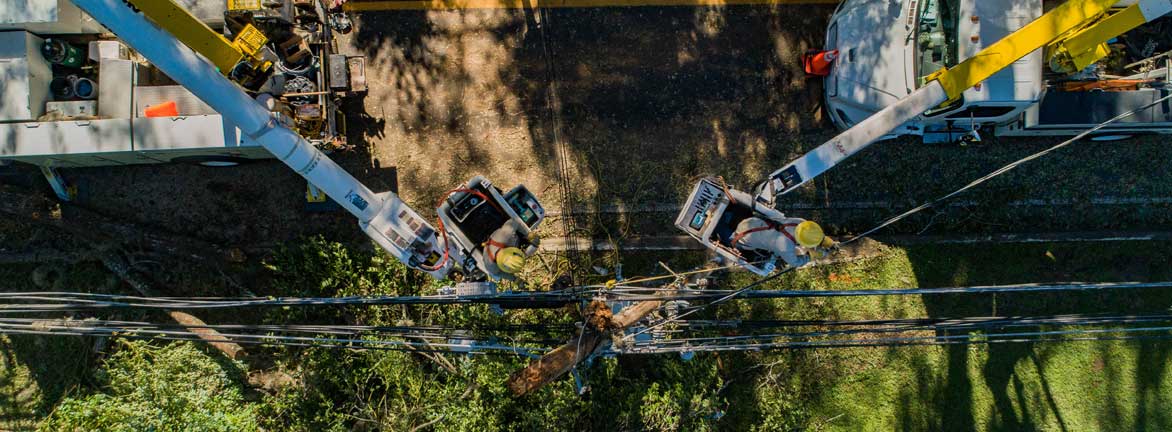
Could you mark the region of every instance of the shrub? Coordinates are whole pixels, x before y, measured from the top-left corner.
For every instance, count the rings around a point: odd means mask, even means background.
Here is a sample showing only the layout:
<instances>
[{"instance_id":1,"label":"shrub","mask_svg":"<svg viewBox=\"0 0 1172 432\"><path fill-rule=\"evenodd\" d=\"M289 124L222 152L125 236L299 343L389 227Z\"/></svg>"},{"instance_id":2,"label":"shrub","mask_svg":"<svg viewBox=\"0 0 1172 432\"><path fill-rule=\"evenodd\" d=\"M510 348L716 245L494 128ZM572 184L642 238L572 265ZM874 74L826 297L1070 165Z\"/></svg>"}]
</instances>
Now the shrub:
<instances>
[{"instance_id":1,"label":"shrub","mask_svg":"<svg viewBox=\"0 0 1172 432\"><path fill-rule=\"evenodd\" d=\"M125 341L95 374L103 392L65 398L40 426L41 430L173 431L245 431L258 429L254 405L244 401L241 391L241 377L239 365L203 352L190 343L174 343L158 347L145 342Z\"/></svg>"}]
</instances>

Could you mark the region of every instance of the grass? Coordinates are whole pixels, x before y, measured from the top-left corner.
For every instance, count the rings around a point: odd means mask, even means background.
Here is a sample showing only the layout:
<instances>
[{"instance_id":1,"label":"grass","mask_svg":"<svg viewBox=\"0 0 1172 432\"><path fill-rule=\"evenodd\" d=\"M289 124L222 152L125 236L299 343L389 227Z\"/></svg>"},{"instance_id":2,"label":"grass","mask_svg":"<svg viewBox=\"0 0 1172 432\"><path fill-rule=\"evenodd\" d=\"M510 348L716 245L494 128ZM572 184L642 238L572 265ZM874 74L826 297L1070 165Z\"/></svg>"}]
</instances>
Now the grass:
<instances>
[{"instance_id":1,"label":"grass","mask_svg":"<svg viewBox=\"0 0 1172 432\"><path fill-rule=\"evenodd\" d=\"M701 399L725 414L715 425L726 430L1057 430L1171 430L1172 380L1167 371L1172 344L1153 341L1103 341L977 346L830 349L747 353L702 354L690 363L636 356L598 362L617 371L591 370L600 387L609 375L618 384L642 375L662 385L705 390ZM860 289L1078 281L1151 281L1172 279L1172 242L1136 242L1132 243L1098 243L887 247L878 257L803 270L781 278L761 289ZM728 303L712 313L722 318L765 319L838 319L1108 312L1150 313L1166 310L1172 303L1172 289L1089 293L1059 293L798 299ZM89 380L92 365L88 339L15 337L0 340L0 428L22 429L34 426L62 397ZM604 268L622 260L625 277L662 273L660 259L679 272L703 263L703 254L688 253L669 257L640 254L604 255L590 262ZM107 289L97 267L81 264L65 268L66 286L97 290ZM0 266L0 280L8 280L10 290L32 289L31 266ZM725 275L718 284L736 286L755 279L744 272ZM613 276L596 275L582 278L592 282ZM598 410L607 405L594 398ZM668 365L675 375L662 371Z\"/></svg>"},{"instance_id":2,"label":"grass","mask_svg":"<svg viewBox=\"0 0 1172 432\"><path fill-rule=\"evenodd\" d=\"M732 406L759 405L763 384L785 379L789 391L787 409L803 414L793 425L814 430L1162 430L1171 429L1172 377L1167 373L1172 344L1166 341L1096 341L933 347L860 348L746 355L737 362L749 369L772 363L770 370L751 372L754 386L732 390ZM950 246L921 246L889 250L880 258L805 270L772 284L772 289L858 289L1072 281L1168 281L1172 244L1151 242L1138 243ZM959 316L1107 312L1139 313L1165 311L1172 303L1172 289L1127 292L924 296L891 298L803 299L732 304L717 312L722 316L864 319L882 317ZM733 286L748 278L738 273L729 279Z\"/></svg>"}]
</instances>

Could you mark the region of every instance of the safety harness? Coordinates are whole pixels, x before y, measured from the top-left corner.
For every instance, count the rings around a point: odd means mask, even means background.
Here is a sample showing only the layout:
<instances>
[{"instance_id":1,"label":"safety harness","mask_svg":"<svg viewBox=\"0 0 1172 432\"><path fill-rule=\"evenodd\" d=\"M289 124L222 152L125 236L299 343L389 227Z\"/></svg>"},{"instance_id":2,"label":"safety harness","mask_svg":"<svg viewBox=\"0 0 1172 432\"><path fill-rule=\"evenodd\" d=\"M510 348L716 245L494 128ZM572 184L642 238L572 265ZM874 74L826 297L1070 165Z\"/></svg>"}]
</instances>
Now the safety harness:
<instances>
[{"instance_id":1,"label":"safety harness","mask_svg":"<svg viewBox=\"0 0 1172 432\"><path fill-rule=\"evenodd\" d=\"M509 247L509 246L500 242L495 241L490 238L484 242L483 247L488 252L490 260L495 263L497 253L505 248ZM494 251L492 248L494 247L498 248Z\"/></svg>"},{"instance_id":2,"label":"safety harness","mask_svg":"<svg viewBox=\"0 0 1172 432\"><path fill-rule=\"evenodd\" d=\"M736 247L739 242L746 236L753 233L774 230L781 232L786 238L796 245L798 244L797 240L785 229L788 227L795 227L799 225L795 223L778 224L765 220L767 226L753 228L737 234L733 238L731 242L732 246Z\"/></svg>"}]
</instances>

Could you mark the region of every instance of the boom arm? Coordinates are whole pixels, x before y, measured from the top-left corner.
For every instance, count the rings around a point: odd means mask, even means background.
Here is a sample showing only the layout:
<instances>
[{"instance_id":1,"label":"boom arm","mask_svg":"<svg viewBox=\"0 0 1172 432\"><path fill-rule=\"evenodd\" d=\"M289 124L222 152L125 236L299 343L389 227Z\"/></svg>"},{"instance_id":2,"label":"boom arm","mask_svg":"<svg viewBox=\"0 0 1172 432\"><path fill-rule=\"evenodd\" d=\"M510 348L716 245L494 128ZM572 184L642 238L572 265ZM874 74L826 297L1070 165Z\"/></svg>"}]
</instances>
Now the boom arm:
<instances>
[{"instance_id":1,"label":"boom arm","mask_svg":"<svg viewBox=\"0 0 1172 432\"><path fill-rule=\"evenodd\" d=\"M441 260L444 251L439 244L435 229L393 193L376 194L348 173L305 139L283 124L281 120L222 75L217 68L169 33L151 23L147 18L133 11L121 0L72 0L80 7L144 56L171 78L185 87L239 128L246 135L257 142L307 180L325 192L359 220L360 228L381 247L410 267L422 270L437 278L444 278L452 267L453 260Z\"/></svg>"},{"instance_id":2,"label":"boom arm","mask_svg":"<svg viewBox=\"0 0 1172 432\"><path fill-rule=\"evenodd\" d=\"M1099 41L1107 33L1117 35L1172 12L1172 0L1140 0L1105 20L1097 22L1119 0L1070 0L1057 8L953 67L928 76L926 84L906 97L871 116L791 163L772 173L755 198L760 203L771 204L776 196L788 193L833 167L895 129L925 112L947 102L959 99L965 91L1037 49L1064 42L1065 50L1080 63L1085 63L1096 45L1086 40Z\"/></svg>"},{"instance_id":3,"label":"boom arm","mask_svg":"<svg viewBox=\"0 0 1172 432\"><path fill-rule=\"evenodd\" d=\"M185 9L171 0L126 0L132 5L186 45L204 56L224 74L250 88L254 89L262 83L271 70L271 64L262 57L260 52L267 40L263 33L251 25L246 25L234 39L230 41L207 26Z\"/></svg>"}]
</instances>

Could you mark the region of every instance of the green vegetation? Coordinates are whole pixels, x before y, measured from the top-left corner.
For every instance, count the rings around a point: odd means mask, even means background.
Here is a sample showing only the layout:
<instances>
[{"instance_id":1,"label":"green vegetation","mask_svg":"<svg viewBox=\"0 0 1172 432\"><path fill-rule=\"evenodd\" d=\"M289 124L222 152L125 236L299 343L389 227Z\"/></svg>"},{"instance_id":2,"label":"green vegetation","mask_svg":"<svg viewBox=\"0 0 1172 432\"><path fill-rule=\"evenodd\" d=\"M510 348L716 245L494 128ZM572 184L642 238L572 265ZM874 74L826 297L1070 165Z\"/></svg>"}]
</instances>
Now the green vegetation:
<instances>
[{"instance_id":1,"label":"green vegetation","mask_svg":"<svg viewBox=\"0 0 1172 432\"><path fill-rule=\"evenodd\" d=\"M600 358L580 372L591 391L578 396L572 378L563 379L531 396L514 399L503 385L509 375L529 361L524 357L443 355L415 352L248 347L251 355L241 364L194 345L111 341L105 359L92 368L89 339L14 337L2 341L1 406L6 428L124 430L455 430L1030 430L1172 429L1172 375L1167 373L1172 344L1160 341L1112 341L920 347L795 350L761 353L701 354L686 362L673 355ZM803 270L770 283L768 289L858 289L1070 281L1166 280L1172 277L1172 244L1157 242L884 248L872 258ZM1087 293L774 300L730 303L712 310L709 317L759 319L919 317L1108 312L1149 313L1168 309L1170 289ZM267 262L269 277L263 294L304 295L431 294L439 285L377 253L313 239L281 251ZM413 306L274 310L263 316L243 315L234 322L343 322L371 325L573 323L574 310L513 310L499 317L484 307ZM661 256L621 256L628 277L656 271ZM281 385L263 385L244 376L275 372L291 378ZM719 283L733 287L754 279L745 273L725 275ZM685 255L668 264L683 270L702 257ZM94 271L81 263L61 276ZM0 272L31 270L0 267ZM619 257L599 257L604 264Z\"/></svg>"},{"instance_id":2,"label":"green vegetation","mask_svg":"<svg viewBox=\"0 0 1172 432\"><path fill-rule=\"evenodd\" d=\"M144 342L124 342L95 374L101 391L64 399L40 426L41 430L178 431L239 431L256 430L258 426L254 404L244 402L240 384L243 378L239 365L224 361L220 356L206 354L189 343L175 343L162 346L153 346Z\"/></svg>"}]
</instances>

